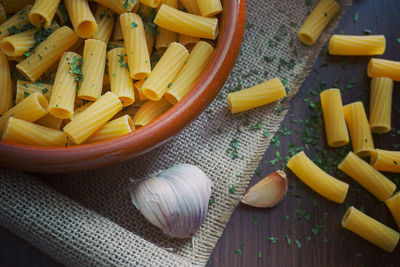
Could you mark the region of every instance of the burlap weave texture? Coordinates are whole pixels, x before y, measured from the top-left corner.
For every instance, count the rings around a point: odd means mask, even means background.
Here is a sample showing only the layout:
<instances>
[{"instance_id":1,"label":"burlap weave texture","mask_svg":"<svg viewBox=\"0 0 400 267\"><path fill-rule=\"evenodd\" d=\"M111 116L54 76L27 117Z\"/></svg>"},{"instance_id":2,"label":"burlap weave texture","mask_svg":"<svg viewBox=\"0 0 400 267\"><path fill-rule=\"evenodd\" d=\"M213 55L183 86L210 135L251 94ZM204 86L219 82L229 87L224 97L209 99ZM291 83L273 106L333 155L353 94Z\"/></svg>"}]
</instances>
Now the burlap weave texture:
<instances>
[{"instance_id":1,"label":"burlap weave texture","mask_svg":"<svg viewBox=\"0 0 400 267\"><path fill-rule=\"evenodd\" d=\"M247 0L247 24L242 47L237 63L229 79L220 94L200 117L167 144L143 156L126 163L100 170L73 174L51 175L31 175L9 170L0 170L0 223L66 265L91 266L170 266L205 265L233 210L237 204L239 197L245 190L262 156L286 114L284 107L297 91L331 32L351 0L339 1L341 6L339 13L315 46L309 47L301 46L296 37L297 31L315 4L307 6L303 0L273 0L265 1ZM210 206L205 222L192 239L178 240L169 238L143 218L130 202L129 189L132 180L143 178L154 172L167 168L176 163L191 163L201 167L213 181L212 196L216 202ZM241 84L244 88L274 77L282 79L289 91L289 96L286 100L234 116L228 110L226 100L227 90ZM232 159L232 141L236 139L239 158ZM249 126L262 122L262 130L249 130ZM265 129L271 134L267 139L262 133ZM229 189L234 184L236 188L235 193L229 193Z\"/></svg>"}]
</instances>

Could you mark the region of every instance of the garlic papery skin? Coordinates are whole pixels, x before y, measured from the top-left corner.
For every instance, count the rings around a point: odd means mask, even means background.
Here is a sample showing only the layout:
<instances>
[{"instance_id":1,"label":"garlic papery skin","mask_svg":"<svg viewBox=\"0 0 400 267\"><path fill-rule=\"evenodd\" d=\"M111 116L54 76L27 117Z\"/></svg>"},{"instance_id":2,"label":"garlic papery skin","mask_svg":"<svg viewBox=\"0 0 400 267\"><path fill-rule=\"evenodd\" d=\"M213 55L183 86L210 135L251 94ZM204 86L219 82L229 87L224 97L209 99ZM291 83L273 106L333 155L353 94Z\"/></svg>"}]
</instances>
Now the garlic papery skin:
<instances>
[{"instance_id":1,"label":"garlic papery skin","mask_svg":"<svg viewBox=\"0 0 400 267\"><path fill-rule=\"evenodd\" d=\"M186 238L191 236L199 229L205 218L211 193L211 181L202 170L196 166L189 164L177 164L168 169L148 178L139 181L132 187L131 194L131 199L136 208L141 212L144 217L166 234L175 238Z\"/></svg>"},{"instance_id":2,"label":"garlic papery skin","mask_svg":"<svg viewBox=\"0 0 400 267\"><path fill-rule=\"evenodd\" d=\"M241 202L250 206L263 208L276 206L286 195L288 185L286 175L283 171L278 170L264 178L256 184L249 189L241 198Z\"/></svg>"}]
</instances>

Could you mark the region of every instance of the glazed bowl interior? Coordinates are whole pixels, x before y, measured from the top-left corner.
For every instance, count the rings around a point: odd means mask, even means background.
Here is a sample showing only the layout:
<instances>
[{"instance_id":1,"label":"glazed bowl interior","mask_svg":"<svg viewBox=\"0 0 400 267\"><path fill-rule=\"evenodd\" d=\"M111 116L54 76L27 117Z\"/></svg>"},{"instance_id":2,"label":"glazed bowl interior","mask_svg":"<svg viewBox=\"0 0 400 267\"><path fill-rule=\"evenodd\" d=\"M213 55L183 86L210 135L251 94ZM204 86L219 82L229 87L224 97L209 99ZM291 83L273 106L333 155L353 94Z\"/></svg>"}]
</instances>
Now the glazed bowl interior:
<instances>
[{"instance_id":1,"label":"glazed bowl interior","mask_svg":"<svg viewBox=\"0 0 400 267\"><path fill-rule=\"evenodd\" d=\"M240 49L245 23L245 0L223 0L223 11L220 15L220 30L214 54L210 64L204 72L194 88L182 101L175 105L167 112L149 124L124 136L92 144L66 147L49 148L17 144L4 141L0 141L0 166L34 172L53 173L80 171L103 167L122 162L131 159L149 151L166 142L201 114L201 113L217 95L223 86L233 67Z\"/></svg>"}]
</instances>

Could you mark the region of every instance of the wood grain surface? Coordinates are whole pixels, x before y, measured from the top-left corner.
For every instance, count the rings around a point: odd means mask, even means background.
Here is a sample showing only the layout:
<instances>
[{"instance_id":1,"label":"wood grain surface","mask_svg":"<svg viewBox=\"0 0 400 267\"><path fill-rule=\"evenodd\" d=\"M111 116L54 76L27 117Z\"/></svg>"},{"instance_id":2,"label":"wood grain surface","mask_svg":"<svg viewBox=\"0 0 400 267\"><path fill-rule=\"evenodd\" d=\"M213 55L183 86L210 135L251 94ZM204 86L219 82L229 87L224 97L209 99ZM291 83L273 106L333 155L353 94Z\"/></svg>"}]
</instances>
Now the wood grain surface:
<instances>
[{"instance_id":1,"label":"wood grain surface","mask_svg":"<svg viewBox=\"0 0 400 267\"><path fill-rule=\"evenodd\" d=\"M340 223L347 207L353 205L364 210L369 215L391 227L398 230L390 213L384 205L347 177L340 178L350 184L349 194L344 204L339 205L322 198L299 181L291 172L287 171L290 186L288 195L280 205L271 209L256 209L240 204L233 214L222 237L219 241L207 265L210 266L400 266L400 244L393 253L386 253L350 232L341 228ZM370 57L333 57L322 52L310 74L295 98L291 101L287 118L282 124L278 147L276 142L267 150L252 181L252 185L269 173L279 168L284 161L280 160L274 165L270 162L276 160L278 151L283 159L297 147L305 147L303 141L312 142L321 139L317 136L321 123L317 104L318 96L311 94L322 89L334 87L335 81L343 91L343 100L345 104L361 100L368 110L370 80L366 75L367 65ZM365 29L373 34L384 34L387 41L387 49L382 58L400 60L400 16L400 2L396 0L360 0L354 2L340 23L336 33L353 34L364 34ZM58 266L59 264L5 229L0 229L0 266ZM400 83L394 83L392 125L396 130L384 135L374 135L375 147L399 151L400 137L400 120ZM327 149L322 127L321 143L309 144L309 150L305 152L312 158L320 160L324 166L332 166L343 157L344 150ZM312 130L304 131L304 123L298 123L299 119L304 120L309 119L308 124L318 123ZM387 175L400 186L400 175ZM342 177L333 167L330 174ZM313 134L317 135L310 139L305 138ZM286 236L291 240L290 246Z\"/></svg>"}]
</instances>

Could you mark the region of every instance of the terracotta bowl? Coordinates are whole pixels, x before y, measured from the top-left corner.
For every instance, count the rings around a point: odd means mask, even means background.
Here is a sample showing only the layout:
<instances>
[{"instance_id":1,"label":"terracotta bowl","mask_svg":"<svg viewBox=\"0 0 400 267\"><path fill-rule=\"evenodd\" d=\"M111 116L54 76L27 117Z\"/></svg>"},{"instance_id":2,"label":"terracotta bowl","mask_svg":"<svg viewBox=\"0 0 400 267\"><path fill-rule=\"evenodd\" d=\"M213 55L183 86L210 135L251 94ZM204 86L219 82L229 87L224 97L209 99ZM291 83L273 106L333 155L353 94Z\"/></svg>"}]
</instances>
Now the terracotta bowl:
<instances>
[{"instance_id":1,"label":"terracotta bowl","mask_svg":"<svg viewBox=\"0 0 400 267\"><path fill-rule=\"evenodd\" d=\"M16 144L0 140L0 166L34 172L54 173L80 171L103 167L129 160L147 152L166 142L180 131L198 116L217 95L231 72L240 49L245 23L245 0L222 0L224 9L221 16L220 32L214 56L211 63L193 90L184 100L177 104L162 116L149 124L125 136L93 144L59 148L48 148Z\"/></svg>"}]
</instances>

